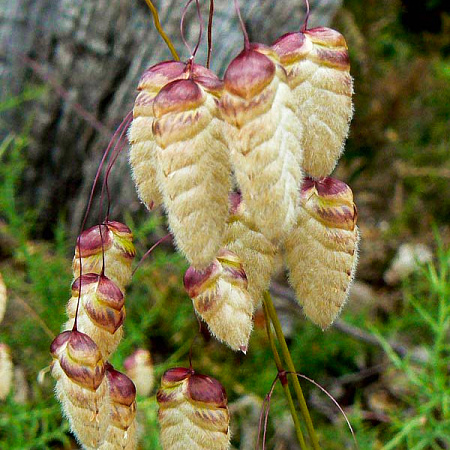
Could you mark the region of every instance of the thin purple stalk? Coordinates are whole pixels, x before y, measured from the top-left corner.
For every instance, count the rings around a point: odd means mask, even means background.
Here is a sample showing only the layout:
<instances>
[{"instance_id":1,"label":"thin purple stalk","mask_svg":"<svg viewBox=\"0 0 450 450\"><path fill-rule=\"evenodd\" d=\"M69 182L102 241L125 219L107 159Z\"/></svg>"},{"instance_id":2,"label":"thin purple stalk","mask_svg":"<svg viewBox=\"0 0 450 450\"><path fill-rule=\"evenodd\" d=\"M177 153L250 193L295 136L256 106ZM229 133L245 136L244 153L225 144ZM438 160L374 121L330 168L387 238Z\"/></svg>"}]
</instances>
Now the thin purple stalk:
<instances>
[{"instance_id":1,"label":"thin purple stalk","mask_svg":"<svg viewBox=\"0 0 450 450\"><path fill-rule=\"evenodd\" d=\"M245 50L249 50L250 48L250 43L248 34L246 28L245 24L242 18L238 2L238 0L234 0L234 5L237 16L244 36L244 46Z\"/></svg>"},{"instance_id":2,"label":"thin purple stalk","mask_svg":"<svg viewBox=\"0 0 450 450\"><path fill-rule=\"evenodd\" d=\"M132 273L132 277L140 266L143 262L151 253L156 247L169 238L173 237L172 236L170 233L166 235L158 240L143 256L135 268Z\"/></svg>"},{"instance_id":3,"label":"thin purple stalk","mask_svg":"<svg viewBox=\"0 0 450 450\"><path fill-rule=\"evenodd\" d=\"M212 29L213 25L214 9L214 0L210 0L209 14L208 25L208 36L207 57L206 66L209 70L210 66L211 57L212 49Z\"/></svg>"},{"instance_id":4,"label":"thin purple stalk","mask_svg":"<svg viewBox=\"0 0 450 450\"><path fill-rule=\"evenodd\" d=\"M306 12L304 21L303 25L301 29L301 32L305 32L307 30L309 18L310 16L310 7L309 0L305 0L306 6Z\"/></svg>"}]
</instances>

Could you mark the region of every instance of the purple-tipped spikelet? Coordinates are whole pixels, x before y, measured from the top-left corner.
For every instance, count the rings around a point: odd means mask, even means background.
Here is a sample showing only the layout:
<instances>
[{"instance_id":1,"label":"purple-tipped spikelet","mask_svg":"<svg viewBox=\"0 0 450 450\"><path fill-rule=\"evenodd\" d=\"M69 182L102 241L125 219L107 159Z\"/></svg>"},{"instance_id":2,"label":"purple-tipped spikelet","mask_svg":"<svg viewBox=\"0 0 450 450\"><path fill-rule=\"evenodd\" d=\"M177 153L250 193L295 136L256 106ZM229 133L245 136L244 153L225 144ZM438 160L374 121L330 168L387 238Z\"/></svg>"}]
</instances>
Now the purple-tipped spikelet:
<instances>
[{"instance_id":1,"label":"purple-tipped spikelet","mask_svg":"<svg viewBox=\"0 0 450 450\"><path fill-rule=\"evenodd\" d=\"M181 450L188 449L209 450L228 450L230 445L229 416L226 392L221 384L215 379L211 377L194 373L193 369L179 368L174 368L169 370L163 375L160 388L157 394L157 399L159 406L159 414L161 443L164 450Z\"/></svg>"},{"instance_id":2,"label":"purple-tipped spikelet","mask_svg":"<svg viewBox=\"0 0 450 450\"><path fill-rule=\"evenodd\" d=\"M298 212L298 198L297 191L302 179L301 165L303 156L301 143L302 125L294 113L291 90L287 83L286 71L280 66L278 55L268 47L258 44L251 44L249 48L242 51L228 66L224 79L224 92L219 103L223 119L228 123L226 130L230 143L233 168L240 189L249 213L256 225L267 238L277 244L294 226Z\"/></svg>"},{"instance_id":3,"label":"purple-tipped spikelet","mask_svg":"<svg viewBox=\"0 0 450 450\"><path fill-rule=\"evenodd\" d=\"M152 391L154 383L154 371L151 356L149 351L145 349L138 349L124 361L124 366L127 376L131 378L135 385L137 390L137 393L142 396L148 396Z\"/></svg>"},{"instance_id":4,"label":"purple-tipped spikelet","mask_svg":"<svg viewBox=\"0 0 450 450\"><path fill-rule=\"evenodd\" d=\"M230 193L230 200L231 207L224 239L224 247L237 255L242 261L243 266L248 282L248 291L252 299L253 307L256 308L261 302L263 292L269 288L270 281L276 265L275 262L278 251L278 247L269 241L259 230L248 211L239 193Z\"/></svg>"},{"instance_id":5,"label":"purple-tipped spikelet","mask_svg":"<svg viewBox=\"0 0 450 450\"><path fill-rule=\"evenodd\" d=\"M117 347L123 335L123 323L125 316L124 296L121 290L109 279L106 276L89 273L77 278L72 285L72 296L67 305L67 312L69 320L64 326L65 331L73 328L78 300L80 296L80 306L78 312L77 330L86 334L96 343L105 362Z\"/></svg>"},{"instance_id":6,"label":"purple-tipped spikelet","mask_svg":"<svg viewBox=\"0 0 450 450\"><path fill-rule=\"evenodd\" d=\"M133 111L133 121L129 131L129 141L131 145L129 159L133 177L139 197L149 210L162 204L162 197L159 190L156 178L157 169L156 160L156 145L152 129L154 120L153 105L153 100L162 88L168 83L177 79L184 79L188 77L188 72L186 68L186 64L178 61L166 61L157 64L146 70L141 77L138 86L139 93L136 99Z\"/></svg>"},{"instance_id":7,"label":"purple-tipped spikelet","mask_svg":"<svg viewBox=\"0 0 450 450\"><path fill-rule=\"evenodd\" d=\"M132 450L136 448L137 444L136 402L136 389L133 383L127 376L113 368L111 364L106 363L106 375L108 382L109 390L109 394L111 401L111 409L110 420L103 443L99 448L101 450Z\"/></svg>"},{"instance_id":8,"label":"purple-tipped spikelet","mask_svg":"<svg viewBox=\"0 0 450 450\"><path fill-rule=\"evenodd\" d=\"M301 32L288 33L277 40L272 47L279 55L282 63L287 72L288 80L296 106L296 112L303 126L302 146L304 150L303 169L311 176L317 178L328 176L334 168L343 150L344 142L348 134L349 126L353 113L352 101L353 83L350 73L350 65L347 46L344 37L336 31L328 28L320 27Z\"/></svg>"},{"instance_id":9,"label":"purple-tipped spikelet","mask_svg":"<svg viewBox=\"0 0 450 450\"><path fill-rule=\"evenodd\" d=\"M75 249L75 255L73 261L73 270L75 278L80 277L80 258L82 266L82 274L92 273L101 274L103 267L103 258L102 254L104 250L104 274L120 288L124 292L126 286L131 280L132 271L131 264L136 252L133 243L133 236L131 230L125 225L119 222L114 221L110 221L101 225L94 226L83 232L78 239Z\"/></svg>"},{"instance_id":10,"label":"purple-tipped spikelet","mask_svg":"<svg viewBox=\"0 0 450 450\"><path fill-rule=\"evenodd\" d=\"M62 332L53 341L50 349L53 357L52 368L52 374L56 381L56 395L62 406L63 411L70 423L73 432L84 448L98 448L103 440L109 422L110 406L110 400L108 392L108 384L105 375L105 368L101 354L95 342L88 336L75 330Z\"/></svg>"},{"instance_id":11,"label":"purple-tipped spikelet","mask_svg":"<svg viewBox=\"0 0 450 450\"><path fill-rule=\"evenodd\" d=\"M195 310L206 323L212 334L220 341L224 342L234 350L246 353L253 324L252 320L253 308L253 303L247 288L247 278L241 260L236 254L221 248L215 261L203 271L198 271L191 267L186 271L184 278L184 286L193 303Z\"/></svg>"},{"instance_id":12,"label":"purple-tipped spikelet","mask_svg":"<svg viewBox=\"0 0 450 450\"><path fill-rule=\"evenodd\" d=\"M302 207L296 227L284 243L286 263L289 270L289 280L295 291L298 301L302 304L305 315L323 329L331 325L344 305L355 273L359 235L356 225L357 213L351 189L344 183L331 177L317 181L307 177L304 182L300 195Z\"/></svg>"},{"instance_id":13,"label":"purple-tipped spikelet","mask_svg":"<svg viewBox=\"0 0 450 450\"><path fill-rule=\"evenodd\" d=\"M13 364L11 356L10 348L5 343L0 343L0 401L5 400L9 393L11 389L13 376Z\"/></svg>"},{"instance_id":14,"label":"purple-tipped spikelet","mask_svg":"<svg viewBox=\"0 0 450 450\"><path fill-rule=\"evenodd\" d=\"M195 268L204 269L212 262L221 244L228 214L228 194L230 187L230 167L229 154L223 134L223 123L218 117L217 97L221 94L223 83L211 72L204 68L205 74L187 79L173 81L160 90L153 103L153 109L155 117L153 128L157 149L158 172L157 177L160 190L168 217L168 222L175 239L177 246Z\"/></svg>"}]
</instances>

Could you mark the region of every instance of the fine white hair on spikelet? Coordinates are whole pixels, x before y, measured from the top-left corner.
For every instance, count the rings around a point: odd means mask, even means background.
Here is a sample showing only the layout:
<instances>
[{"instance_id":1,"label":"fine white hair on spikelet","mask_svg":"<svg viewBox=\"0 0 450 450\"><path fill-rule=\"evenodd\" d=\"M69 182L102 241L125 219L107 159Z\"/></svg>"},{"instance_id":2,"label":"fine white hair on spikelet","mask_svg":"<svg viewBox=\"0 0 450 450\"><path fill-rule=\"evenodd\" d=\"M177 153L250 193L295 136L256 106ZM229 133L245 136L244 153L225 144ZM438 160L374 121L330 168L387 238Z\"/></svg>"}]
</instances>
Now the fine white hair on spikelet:
<instances>
[{"instance_id":1,"label":"fine white hair on spikelet","mask_svg":"<svg viewBox=\"0 0 450 450\"><path fill-rule=\"evenodd\" d=\"M227 224L224 240L224 247L237 255L241 260L248 282L248 291L251 297L254 310L258 307L262 299L263 292L269 288L270 281L276 267L276 258L279 253L278 247L266 238L254 223L239 193L230 193L230 215Z\"/></svg>"},{"instance_id":2,"label":"fine white hair on spikelet","mask_svg":"<svg viewBox=\"0 0 450 450\"><path fill-rule=\"evenodd\" d=\"M81 269L82 274L93 273L98 274L102 273L119 287L123 293L131 280L132 272L132 262L135 255L135 248L133 244L133 235L130 229L125 225L116 221L109 221L100 225L96 225L84 231L78 238L72 265L75 279L80 276L80 261L82 266Z\"/></svg>"},{"instance_id":3,"label":"fine white hair on spikelet","mask_svg":"<svg viewBox=\"0 0 450 450\"><path fill-rule=\"evenodd\" d=\"M301 190L301 210L297 225L284 243L286 265L289 270L289 280L293 288L306 316L323 329L331 325L338 315L347 300L349 291L356 269L359 234L356 224L357 214L351 189L344 183L332 178L325 178L319 181L307 178Z\"/></svg>"},{"instance_id":4,"label":"fine white hair on spikelet","mask_svg":"<svg viewBox=\"0 0 450 450\"><path fill-rule=\"evenodd\" d=\"M331 173L343 151L344 143L349 131L350 122L353 114L352 98L353 90L353 81L350 75L350 64L347 46L344 37L337 31L323 27L297 32L289 33L281 37L271 47L277 52L288 75L288 80L296 106L296 113L303 126L302 146L304 150L303 168L310 177L321 178L327 176Z\"/></svg>"},{"instance_id":5,"label":"fine white hair on spikelet","mask_svg":"<svg viewBox=\"0 0 450 450\"><path fill-rule=\"evenodd\" d=\"M253 309L253 303L247 288L247 278L240 259L236 254L221 248L215 261L203 271L197 271L191 266L187 271L184 277L184 285L193 303L195 311L207 324L210 331L217 339L225 343L235 351L247 352L249 339L253 325L252 317Z\"/></svg>"},{"instance_id":6,"label":"fine white hair on spikelet","mask_svg":"<svg viewBox=\"0 0 450 450\"><path fill-rule=\"evenodd\" d=\"M287 83L286 73L279 63L276 53L261 44L251 44L249 48L244 49L228 66L224 79L224 92L219 103L222 116L228 125L225 129L230 143L233 169L246 206L252 219L264 235L277 245L296 223L298 211L298 198L297 191L302 179L301 165L303 157L303 151L301 143L302 125L295 114L291 90Z\"/></svg>"},{"instance_id":7,"label":"fine white hair on spikelet","mask_svg":"<svg viewBox=\"0 0 450 450\"><path fill-rule=\"evenodd\" d=\"M133 112L133 121L129 130L128 136L130 144L129 161L138 196L148 209L152 209L162 204L162 197L158 187L156 176L157 176L156 145L153 133L153 123L154 119L153 106L153 100L162 88L172 80L187 78L186 64L178 61L165 61L152 66L143 73L138 85L139 93L135 101Z\"/></svg>"},{"instance_id":8,"label":"fine white hair on spikelet","mask_svg":"<svg viewBox=\"0 0 450 450\"><path fill-rule=\"evenodd\" d=\"M228 193L230 189L230 163L228 149L223 136L223 123L218 118L217 98L220 94L223 85L213 73L208 71L208 76L204 75L198 83L194 77L186 80L176 80L165 86L156 97L153 104L155 113L154 132L157 145L158 172L157 177L160 190L162 194L169 225L178 248L196 269L203 269L213 261L221 244L228 214Z\"/></svg>"},{"instance_id":9,"label":"fine white hair on spikelet","mask_svg":"<svg viewBox=\"0 0 450 450\"><path fill-rule=\"evenodd\" d=\"M56 380L56 396L61 403L64 414L69 421L72 431L84 449L97 449L103 441L108 424L111 409L107 378L105 376L105 367L99 349L93 340L85 334L73 330L61 333L52 341L51 352L53 357L52 368L52 375Z\"/></svg>"},{"instance_id":10,"label":"fine white hair on spikelet","mask_svg":"<svg viewBox=\"0 0 450 450\"><path fill-rule=\"evenodd\" d=\"M230 446L229 415L226 392L221 384L214 378L204 375L196 374L192 369L180 368L174 368L168 370L162 377L161 386L157 394L157 400L159 405L158 420L159 418L161 443L164 450L183 450L187 449L206 450L228 450Z\"/></svg>"},{"instance_id":11,"label":"fine white hair on spikelet","mask_svg":"<svg viewBox=\"0 0 450 450\"><path fill-rule=\"evenodd\" d=\"M124 374L114 369L111 364L106 363L106 377L108 381L109 393L111 401L111 411L109 424L105 434L105 438L98 450L134 450L137 446L136 398L136 389L132 381Z\"/></svg>"}]
</instances>

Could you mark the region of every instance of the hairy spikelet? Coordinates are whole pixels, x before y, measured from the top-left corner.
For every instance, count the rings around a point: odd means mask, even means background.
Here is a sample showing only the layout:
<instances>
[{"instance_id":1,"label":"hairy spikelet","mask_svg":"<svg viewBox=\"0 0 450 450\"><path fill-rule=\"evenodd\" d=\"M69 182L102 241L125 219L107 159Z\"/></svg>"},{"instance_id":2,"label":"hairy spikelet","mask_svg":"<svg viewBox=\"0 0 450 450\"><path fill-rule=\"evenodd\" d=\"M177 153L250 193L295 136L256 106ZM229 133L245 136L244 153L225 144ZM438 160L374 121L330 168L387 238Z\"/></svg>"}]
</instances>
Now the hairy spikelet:
<instances>
[{"instance_id":1,"label":"hairy spikelet","mask_svg":"<svg viewBox=\"0 0 450 450\"><path fill-rule=\"evenodd\" d=\"M168 217L168 221L178 247L185 255L191 264L198 269L204 268L211 263L220 247L228 213L228 194L230 187L230 164L228 151L223 135L223 123L218 119L217 96L221 93L222 83L209 71L209 76L198 79L178 80L170 83L161 90L154 101L155 120L154 125L155 140L158 145L158 182Z\"/></svg>"},{"instance_id":2,"label":"hairy spikelet","mask_svg":"<svg viewBox=\"0 0 450 450\"><path fill-rule=\"evenodd\" d=\"M272 47L279 54L281 61L287 72L289 81L296 104L297 114L303 126L303 144L304 154L303 167L309 176L320 178L327 176L332 172L343 150L344 142L348 134L349 126L353 111L352 102L353 82L349 72L350 65L347 47L345 40L341 34L334 30L321 27L305 31L286 34L277 40Z\"/></svg>"},{"instance_id":3,"label":"hairy spikelet","mask_svg":"<svg viewBox=\"0 0 450 450\"><path fill-rule=\"evenodd\" d=\"M302 179L301 165L303 154L301 144L302 126L295 114L291 91L288 85L285 71L279 63L277 55L268 48L258 44L252 44L250 49L242 51L228 66L224 79L224 92L220 101L220 108L223 118L229 124L226 129L231 148L231 154L235 175L250 215L257 226L267 238L277 243L292 229L297 218L298 210L298 198L297 191Z\"/></svg>"},{"instance_id":4,"label":"hairy spikelet","mask_svg":"<svg viewBox=\"0 0 450 450\"><path fill-rule=\"evenodd\" d=\"M169 370L163 375L160 388L157 394L157 399L159 406L158 416L161 429L160 433L163 450L183 450L187 449L204 450L228 450L230 445L229 422L229 416L226 393L222 385L215 379L207 376L194 373L193 369L175 368Z\"/></svg>"},{"instance_id":5,"label":"hairy spikelet","mask_svg":"<svg viewBox=\"0 0 450 450\"><path fill-rule=\"evenodd\" d=\"M194 309L207 324L212 334L219 340L224 342L234 350L246 353L252 328L253 302L247 290L247 278L240 259L235 253L223 249L219 251L215 261L203 271L197 271L191 266L187 271L184 277L184 285L188 294L193 301Z\"/></svg>"},{"instance_id":6,"label":"hairy spikelet","mask_svg":"<svg viewBox=\"0 0 450 450\"><path fill-rule=\"evenodd\" d=\"M136 387L137 393L142 396L148 396L152 391L154 384L154 371L151 356L149 351L144 349L138 349L124 361L124 366L127 376L132 380Z\"/></svg>"},{"instance_id":7,"label":"hairy spikelet","mask_svg":"<svg viewBox=\"0 0 450 450\"><path fill-rule=\"evenodd\" d=\"M8 346L4 343L0 343L0 400L5 400L9 393L11 389L12 382L13 376L13 365L10 350Z\"/></svg>"},{"instance_id":8,"label":"hairy spikelet","mask_svg":"<svg viewBox=\"0 0 450 450\"><path fill-rule=\"evenodd\" d=\"M2 276L0 272L0 323L2 322L5 314L7 302L7 289Z\"/></svg>"},{"instance_id":9,"label":"hairy spikelet","mask_svg":"<svg viewBox=\"0 0 450 450\"><path fill-rule=\"evenodd\" d=\"M332 324L346 301L356 266L359 235L356 225L357 214L351 189L344 183L328 177L317 182L307 177L301 191L302 207L297 225L285 242L285 251L286 263L289 270L289 280L307 317L323 329Z\"/></svg>"},{"instance_id":10,"label":"hairy spikelet","mask_svg":"<svg viewBox=\"0 0 450 450\"><path fill-rule=\"evenodd\" d=\"M111 401L111 412L109 425L106 432L104 441L99 448L101 450L134 450L137 446L136 400L136 389L133 383L127 376L120 372L115 370L108 362L106 365L106 376L108 380L109 394Z\"/></svg>"},{"instance_id":11,"label":"hairy spikelet","mask_svg":"<svg viewBox=\"0 0 450 450\"><path fill-rule=\"evenodd\" d=\"M102 442L109 422L110 404L107 379L105 375L105 367L99 350L94 341L85 334L74 330L64 332L57 336L51 345L51 352L53 357L52 368L52 374L56 381L56 395L62 406L63 411L70 423L72 431L82 446L87 449L97 449Z\"/></svg>"},{"instance_id":12,"label":"hairy spikelet","mask_svg":"<svg viewBox=\"0 0 450 450\"><path fill-rule=\"evenodd\" d=\"M109 279L103 275L91 274L83 275L75 280L72 286L72 296L69 301L67 307L67 313L69 317L69 321L64 325L64 330L69 330L73 327L80 290L81 287L80 305L78 312L78 318L77 327L78 331L87 334L97 345L105 362L116 349L123 335L123 323L125 316L124 296L121 290Z\"/></svg>"},{"instance_id":13,"label":"hairy spikelet","mask_svg":"<svg viewBox=\"0 0 450 450\"><path fill-rule=\"evenodd\" d=\"M248 291L252 299L253 307L256 308L261 301L263 292L269 288L271 277L274 272L275 268L276 257L278 253L278 248L267 239L253 222L251 217L239 193L231 193L230 198L231 208L226 230L224 241L224 247L237 255L241 259L248 282Z\"/></svg>"},{"instance_id":14,"label":"hairy spikelet","mask_svg":"<svg viewBox=\"0 0 450 450\"><path fill-rule=\"evenodd\" d=\"M131 280L132 271L131 264L136 252L133 243L133 236L130 229L125 225L115 221L111 221L100 225L96 225L85 231L81 234L78 240L73 261L73 270L75 278L80 277L80 258L82 266L82 274L92 273L101 274L103 267L103 250L104 252L104 274L120 288L124 292L126 286Z\"/></svg>"},{"instance_id":15,"label":"hairy spikelet","mask_svg":"<svg viewBox=\"0 0 450 450\"><path fill-rule=\"evenodd\" d=\"M160 205L162 201L156 178L157 169L156 160L156 145L153 134L153 100L162 88L168 83L177 79L187 78L188 72L184 63L175 61L167 61L155 65L146 70L141 77L138 86L139 93L136 99L133 111L133 121L129 131L129 141L131 145L129 156L129 161L132 171L132 176L140 199L150 210Z\"/></svg>"}]
</instances>

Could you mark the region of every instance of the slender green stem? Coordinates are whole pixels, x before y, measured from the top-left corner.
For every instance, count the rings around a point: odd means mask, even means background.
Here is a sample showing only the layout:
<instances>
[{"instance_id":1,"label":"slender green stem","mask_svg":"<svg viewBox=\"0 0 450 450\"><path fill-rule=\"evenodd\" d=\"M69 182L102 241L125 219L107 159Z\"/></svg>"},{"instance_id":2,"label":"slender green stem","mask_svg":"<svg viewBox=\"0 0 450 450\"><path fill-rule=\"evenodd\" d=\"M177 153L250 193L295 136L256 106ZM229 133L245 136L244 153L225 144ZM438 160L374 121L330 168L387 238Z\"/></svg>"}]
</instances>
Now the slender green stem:
<instances>
[{"instance_id":1,"label":"slender green stem","mask_svg":"<svg viewBox=\"0 0 450 450\"><path fill-rule=\"evenodd\" d=\"M282 385L286 396L293 421L298 441L302 450L307 450L307 446L304 439L300 423L295 407L290 390L289 385L282 382ZM263 303L263 308L265 317L266 329L271 348L274 356L275 363L279 372L284 371L281 359L277 350L274 337L272 333L271 326L271 322L268 313L267 308L265 303Z\"/></svg>"},{"instance_id":2,"label":"slender green stem","mask_svg":"<svg viewBox=\"0 0 450 450\"><path fill-rule=\"evenodd\" d=\"M264 292L264 303L267 309L268 314L273 324L277 338L280 344L282 354L292 378L293 385L299 404L301 412L305 421L309 436L314 450L320 450L320 446L318 440L309 412L300 384L296 375L297 372L293 363L280 323L269 292Z\"/></svg>"}]
</instances>

